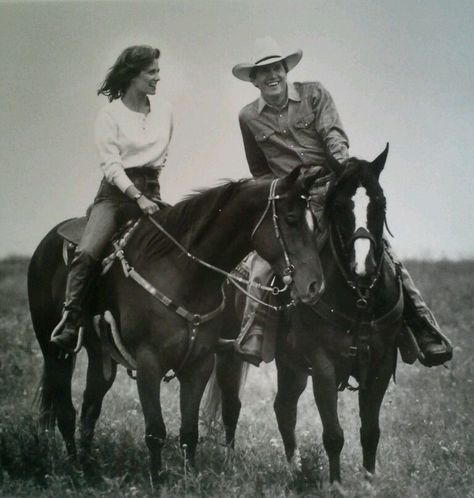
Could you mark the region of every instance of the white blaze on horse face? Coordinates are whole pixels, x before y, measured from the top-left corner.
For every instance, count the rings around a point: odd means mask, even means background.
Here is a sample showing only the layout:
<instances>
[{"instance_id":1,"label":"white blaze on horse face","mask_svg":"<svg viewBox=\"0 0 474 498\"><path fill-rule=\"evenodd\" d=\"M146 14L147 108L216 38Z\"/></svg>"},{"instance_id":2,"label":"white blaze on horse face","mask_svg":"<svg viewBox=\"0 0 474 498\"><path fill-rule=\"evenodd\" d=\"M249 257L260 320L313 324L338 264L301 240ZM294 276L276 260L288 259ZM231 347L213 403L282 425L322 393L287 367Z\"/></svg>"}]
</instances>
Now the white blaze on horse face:
<instances>
[{"instance_id":1,"label":"white blaze on horse face","mask_svg":"<svg viewBox=\"0 0 474 498\"><path fill-rule=\"evenodd\" d=\"M358 187L352 199L354 203L355 229L364 228L368 231L367 220L367 211L370 200L364 187ZM366 238L357 238L354 244L355 260L355 271L358 276L364 276L366 273L366 260L370 250L370 240Z\"/></svg>"},{"instance_id":2,"label":"white blaze on horse face","mask_svg":"<svg viewBox=\"0 0 474 498\"><path fill-rule=\"evenodd\" d=\"M307 224L311 233L315 232L314 231L314 220L312 212L310 208L307 208L306 211L305 215L306 221Z\"/></svg>"}]
</instances>

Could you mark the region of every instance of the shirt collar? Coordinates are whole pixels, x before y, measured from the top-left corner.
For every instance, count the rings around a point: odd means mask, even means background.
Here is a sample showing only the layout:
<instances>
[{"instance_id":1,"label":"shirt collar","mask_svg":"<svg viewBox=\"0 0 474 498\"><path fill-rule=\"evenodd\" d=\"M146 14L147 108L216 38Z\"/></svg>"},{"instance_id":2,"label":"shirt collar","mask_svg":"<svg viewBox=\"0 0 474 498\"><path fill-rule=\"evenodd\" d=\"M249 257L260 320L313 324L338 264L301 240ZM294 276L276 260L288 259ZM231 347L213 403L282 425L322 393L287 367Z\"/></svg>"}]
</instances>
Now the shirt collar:
<instances>
[{"instance_id":1,"label":"shirt collar","mask_svg":"<svg viewBox=\"0 0 474 498\"><path fill-rule=\"evenodd\" d=\"M289 83L287 84L288 94L288 100L299 101L297 102L301 101L301 98L293 83ZM263 111L264 107L268 105L269 106L271 107L263 98L261 95L260 96L257 103L257 109L259 114ZM286 106L288 102L288 101L285 105Z\"/></svg>"}]
</instances>

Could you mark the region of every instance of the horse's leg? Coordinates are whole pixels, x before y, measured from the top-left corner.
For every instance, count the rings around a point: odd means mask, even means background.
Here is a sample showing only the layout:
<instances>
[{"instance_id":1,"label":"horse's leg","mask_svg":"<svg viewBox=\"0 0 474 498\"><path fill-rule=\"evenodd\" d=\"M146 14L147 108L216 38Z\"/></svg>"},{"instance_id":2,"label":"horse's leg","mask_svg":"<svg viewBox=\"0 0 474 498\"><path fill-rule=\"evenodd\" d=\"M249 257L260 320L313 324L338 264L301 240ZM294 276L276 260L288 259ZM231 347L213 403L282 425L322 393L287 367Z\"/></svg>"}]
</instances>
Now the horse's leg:
<instances>
[{"instance_id":1,"label":"horse's leg","mask_svg":"<svg viewBox=\"0 0 474 498\"><path fill-rule=\"evenodd\" d=\"M376 453L380 435L379 419L379 415L382 402L391 377L394 362L393 353L389 353L379 368L370 373L369 380L367 388L359 390L359 409L361 421L360 438L363 451L363 465L366 470L371 473L375 473L376 457Z\"/></svg>"},{"instance_id":2,"label":"horse's leg","mask_svg":"<svg viewBox=\"0 0 474 498\"><path fill-rule=\"evenodd\" d=\"M281 362L277 357L276 361L278 376L278 390L274 404L274 408L280 433L284 444L285 452L288 462L292 463L295 454L296 446L295 429L297 417L297 403L306 386L307 382L308 374L302 370L297 370L290 367Z\"/></svg>"},{"instance_id":3,"label":"horse's leg","mask_svg":"<svg viewBox=\"0 0 474 498\"><path fill-rule=\"evenodd\" d=\"M200 363L193 365L188 372L179 375L180 387L180 404L181 416L180 439L180 444L185 456L187 462L193 467L195 463L195 454L198 438L199 408L203 393L213 368L214 355L210 354Z\"/></svg>"},{"instance_id":4,"label":"horse's leg","mask_svg":"<svg viewBox=\"0 0 474 498\"><path fill-rule=\"evenodd\" d=\"M117 368L116 363L112 361L112 366L109 379L104 379L103 368L103 359L100 349L93 347L87 348L88 358L88 363L86 385L83 397L83 401L80 420L81 426L80 446L83 463L87 466L91 461L91 447L96 423L101 411L103 399L105 395L112 385L115 379Z\"/></svg>"},{"instance_id":5,"label":"horse's leg","mask_svg":"<svg viewBox=\"0 0 474 498\"><path fill-rule=\"evenodd\" d=\"M222 403L222 418L225 430L226 442L227 446L234 449L235 441L235 434L241 408L241 403L239 394L243 364L242 360L232 352L220 353L216 355L216 376L219 387L221 391Z\"/></svg>"},{"instance_id":6,"label":"horse's leg","mask_svg":"<svg viewBox=\"0 0 474 498\"><path fill-rule=\"evenodd\" d=\"M319 350L312 356L313 391L315 399L321 419L323 428L323 442L329 461L329 466L330 482L340 481L340 455L344 442L344 437L342 429L339 422L337 410L337 384L335 368L334 364L323 351Z\"/></svg>"},{"instance_id":7,"label":"horse's leg","mask_svg":"<svg viewBox=\"0 0 474 498\"><path fill-rule=\"evenodd\" d=\"M160 400L160 386L162 375L162 370L160 367L157 354L147 347L141 347L137 352L137 385L145 422L145 439L149 452L150 459L149 463L150 477L152 485L159 485L159 476L162 466L161 452L166 436L166 428L163 419Z\"/></svg>"}]
</instances>

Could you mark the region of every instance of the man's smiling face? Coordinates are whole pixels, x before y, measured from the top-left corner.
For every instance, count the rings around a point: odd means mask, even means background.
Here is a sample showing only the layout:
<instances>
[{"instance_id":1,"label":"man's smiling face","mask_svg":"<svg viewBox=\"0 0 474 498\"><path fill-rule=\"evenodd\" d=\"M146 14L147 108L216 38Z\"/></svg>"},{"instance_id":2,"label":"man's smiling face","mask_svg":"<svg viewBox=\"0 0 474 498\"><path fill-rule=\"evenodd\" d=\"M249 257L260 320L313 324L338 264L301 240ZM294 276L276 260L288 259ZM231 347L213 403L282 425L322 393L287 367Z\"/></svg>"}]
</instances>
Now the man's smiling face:
<instances>
[{"instance_id":1,"label":"man's smiling face","mask_svg":"<svg viewBox=\"0 0 474 498\"><path fill-rule=\"evenodd\" d=\"M284 65L281 61L275 63L255 68L254 78L251 82L259 89L264 100L271 104L281 104L286 100L287 82L287 73Z\"/></svg>"}]
</instances>

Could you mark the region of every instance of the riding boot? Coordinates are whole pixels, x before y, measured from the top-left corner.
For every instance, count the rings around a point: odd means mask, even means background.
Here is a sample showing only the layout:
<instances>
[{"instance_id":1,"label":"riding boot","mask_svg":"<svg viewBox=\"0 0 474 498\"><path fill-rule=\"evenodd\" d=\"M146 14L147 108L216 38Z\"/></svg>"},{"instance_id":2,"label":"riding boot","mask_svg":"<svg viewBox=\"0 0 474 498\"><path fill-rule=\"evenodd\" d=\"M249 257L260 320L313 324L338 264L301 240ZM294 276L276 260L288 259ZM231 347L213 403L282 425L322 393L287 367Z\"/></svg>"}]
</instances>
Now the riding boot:
<instances>
[{"instance_id":1,"label":"riding boot","mask_svg":"<svg viewBox=\"0 0 474 498\"><path fill-rule=\"evenodd\" d=\"M83 316L83 303L89 287L97 268L97 261L85 252L76 252L75 256L70 266L66 286L65 301L62 320L56 327L51 337L51 341L68 353L73 353L77 345L79 330Z\"/></svg>"},{"instance_id":2,"label":"riding boot","mask_svg":"<svg viewBox=\"0 0 474 498\"><path fill-rule=\"evenodd\" d=\"M404 315L406 326L410 328L420 349L421 353L418 359L425 366L430 367L440 365L452 359L452 346L449 340L441 331L436 319L424 300L405 267L398 262L402 281L405 303L405 308Z\"/></svg>"},{"instance_id":3,"label":"riding boot","mask_svg":"<svg viewBox=\"0 0 474 498\"><path fill-rule=\"evenodd\" d=\"M247 296L244 310L241 331L236 341L236 345L235 350L244 360L258 367L262 359L262 350L267 312L265 306ZM263 285L268 285L272 277L273 273L269 264L256 253L252 253L244 264L248 266L250 276L249 277L250 281L259 283ZM269 297L267 291L254 287L249 287L248 292L254 297L261 301L268 302Z\"/></svg>"},{"instance_id":4,"label":"riding boot","mask_svg":"<svg viewBox=\"0 0 474 498\"><path fill-rule=\"evenodd\" d=\"M247 298L245 306L244 315L241 331L237 339L236 350L244 360L258 367L262 359L262 350L264 333L266 318L266 311L264 307L254 300ZM265 292L259 292L259 299L264 299L267 297ZM251 293L256 297L256 291Z\"/></svg>"}]
</instances>

